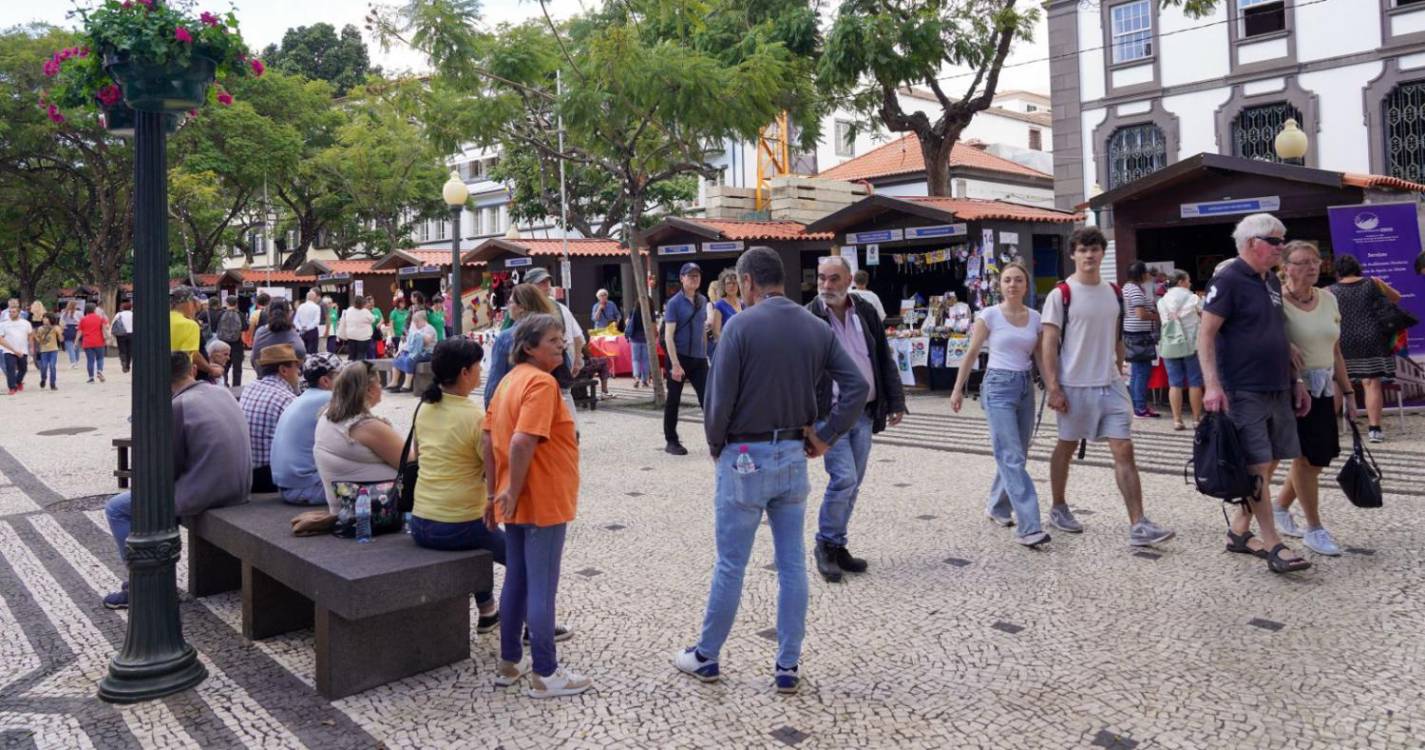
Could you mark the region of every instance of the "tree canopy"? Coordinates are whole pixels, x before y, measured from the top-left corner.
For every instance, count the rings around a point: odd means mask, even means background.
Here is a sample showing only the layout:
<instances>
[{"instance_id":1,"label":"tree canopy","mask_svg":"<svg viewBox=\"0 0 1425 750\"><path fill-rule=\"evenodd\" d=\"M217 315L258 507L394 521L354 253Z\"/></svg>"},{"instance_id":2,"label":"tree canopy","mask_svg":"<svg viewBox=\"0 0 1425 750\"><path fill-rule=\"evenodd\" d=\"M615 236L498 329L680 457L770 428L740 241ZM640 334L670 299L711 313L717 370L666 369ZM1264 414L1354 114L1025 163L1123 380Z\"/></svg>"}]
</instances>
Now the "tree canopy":
<instances>
[{"instance_id":1,"label":"tree canopy","mask_svg":"<svg viewBox=\"0 0 1425 750\"><path fill-rule=\"evenodd\" d=\"M332 24L318 23L310 26L301 26L288 29L280 45L269 45L263 53L269 67L291 74L329 83L337 95L341 96L364 83L369 74L379 74L380 70L371 68L367 47L358 28L348 23L338 33Z\"/></svg>"}]
</instances>

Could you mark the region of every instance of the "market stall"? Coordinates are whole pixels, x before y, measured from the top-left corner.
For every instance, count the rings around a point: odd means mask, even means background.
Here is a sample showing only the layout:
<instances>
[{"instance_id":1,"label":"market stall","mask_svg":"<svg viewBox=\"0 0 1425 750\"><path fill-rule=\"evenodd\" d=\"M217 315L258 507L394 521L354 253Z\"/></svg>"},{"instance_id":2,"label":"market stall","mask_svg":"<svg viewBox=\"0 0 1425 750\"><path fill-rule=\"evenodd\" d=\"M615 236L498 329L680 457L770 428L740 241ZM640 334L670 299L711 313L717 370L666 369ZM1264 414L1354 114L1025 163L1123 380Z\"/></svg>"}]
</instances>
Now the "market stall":
<instances>
[{"instance_id":1,"label":"market stall","mask_svg":"<svg viewBox=\"0 0 1425 750\"><path fill-rule=\"evenodd\" d=\"M753 245L770 247L781 256L787 273L786 297L801 303L807 303L815 293L815 258L829 254L833 235L829 232L811 232L803 223L792 221L763 221L670 217L643 233L652 254L656 281L654 291L659 307L680 289L679 270L688 261L700 265L704 295L722 270L733 267L742 252ZM808 276L804 270L808 258L813 272Z\"/></svg>"},{"instance_id":2,"label":"market stall","mask_svg":"<svg viewBox=\"0 0 1425 750\"><path fill-rule=\"evenodd\" d=\"M296 270L297 275L314 277L319 292L330 297L344 308L349 305L353 296L369 296L374 298L376 306L383 311L389 310L397 288L398 269L388 268L375 268L377 260L368 259L364 260L310 260Z\"/></svg>"},{"instance_id":3,"label":"market stall","mask_svg":"<svg viewBox=\"0 0 1425 750\"><path fill-rule=\"evenodd\" d=\"M506 283L515 284L534 268L543 268L550 273L555 282L555 296L565 303L584 327L591 326L590 314L599 289L608 290L611 300L623 310L624 277L627 273L627 250L615 241L604 239L550 239L492 238L481 243L462 257L462 265L485 267L502 288ZM562 263L566 248L569 256L567 274Z\"/></svg>"}]
</instances>

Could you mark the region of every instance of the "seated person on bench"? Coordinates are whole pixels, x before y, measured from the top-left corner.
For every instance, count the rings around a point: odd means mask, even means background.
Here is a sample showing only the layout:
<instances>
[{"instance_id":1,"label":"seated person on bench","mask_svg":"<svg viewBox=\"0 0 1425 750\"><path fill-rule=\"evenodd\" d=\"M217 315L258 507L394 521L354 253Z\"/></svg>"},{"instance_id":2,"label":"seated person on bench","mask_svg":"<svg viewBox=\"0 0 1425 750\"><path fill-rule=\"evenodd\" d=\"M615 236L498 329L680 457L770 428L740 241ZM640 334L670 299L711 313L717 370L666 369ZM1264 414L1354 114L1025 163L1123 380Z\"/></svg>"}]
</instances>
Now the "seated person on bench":
<instances>
[{"instance_id":1,"label":"seated person on bench","mask_svg":"<svg viewBox=\"0 0 1425 750\"><path fill-rule=\"evenodd\" d=\"M611 396L608 385L610 377L612 377L612 357L606 352L591 343L585 346L584 365L577 375L577 379L590 379L597 378L601 385L601 394L605 399Z\"/></svg>"},{"instance_id":2,"label":"seated person on bench","mask_svg":"<svg viewBox=\"0 0 1425 750\"><path fill-rule=\"evenodd\" d=\"M280 416L297 397L300 386L299 376L303 359L289 344L272 344L264 349L258 360L258 364L265 374L258 381L245 387L240 400L241 411L244 415L251 444L252 472L252 491L259 493L277 492L278 488L273 481L271 462L273 436Z\"/></svg>"},{"instance_id":3,"label":"seated person on bench","mask_svg":"<svg viewBox=\"0 0 1425 750\"><path fill-rule=\"evenodd\" d=\"M278 488L284 502L291 504L322 506L326 504L325 490L314 459L315 432L319 415L332 398L332 384L342 363L336 355L325 352L308 355L303 363L302 374L308 388L286 408L278 419L271 443L271 462L272 480Z\"/></svg>"},{"instance_id":4,"label":"seated person on bench","mask_svg":"<svg viewBox=\"0 0 1425 750\"><path fill-rule=\"evenodd\" d=\"M247 501L251 484L251 460L248 434L241 410L227 389L195 380L192 361L188 352L171 353L172 431L175 480L174 492L176 511L179 516L196 515L208 509L239 504ZM123 492L110 499L105 506L105 513L121 558L126 560L126 543L132 523L131 492ZM128 582L119 591L107 595L102 603L109 609L126 609L128 605Z\"/></svg>"}]
</instances>

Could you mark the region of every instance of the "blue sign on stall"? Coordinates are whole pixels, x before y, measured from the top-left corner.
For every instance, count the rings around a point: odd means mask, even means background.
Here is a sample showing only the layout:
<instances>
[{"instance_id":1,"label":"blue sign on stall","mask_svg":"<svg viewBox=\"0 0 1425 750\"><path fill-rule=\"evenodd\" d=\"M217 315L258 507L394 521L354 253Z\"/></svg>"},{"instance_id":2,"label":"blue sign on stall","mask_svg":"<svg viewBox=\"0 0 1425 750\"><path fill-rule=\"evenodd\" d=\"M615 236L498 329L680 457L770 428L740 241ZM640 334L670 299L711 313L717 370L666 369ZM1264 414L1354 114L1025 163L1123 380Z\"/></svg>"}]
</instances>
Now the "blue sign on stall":
<instances>
[{"instance_id":1,"label":"blue sign on stall","mask_svg":"<svg viewBox=\"0 0 1425 750\"><path fill-rule=\"evenodd\" d=\"M898 241L903 239L902 229L887 229L846 234L846 244L853 245Z\"/></svg>"},{"instance_id":2,"label":"blue sign on stall","mask_svg":"<svg viewBox=\"0 0 1425 750\"><path fill-rule=\"evenodd\" d=\"M1223 215L1246 214L1280 210L1280 196L1265 196L1261 197L1225 200L1180 204L1180 218L1192 218Z\"/></svg>"},{"instance_id":3,"label":"blue sign on stall","mask_svg":"<svg viewBox=\"0 0 1425 750\"><path fill-rule=\"evenodd\" d=\"M966 236L968 232L967 224L963 223L936 225L909 228L905 229L905 236L906 240L913 239L936 238L943 237Z\"/></svg>"},{"instance_id":4,"label":"blue sign on stall","mask_svg":"<svg viewBox=\"0 0 1425 750\"><path fill-rule=\"evenodd\" d=\"M658 255L673 255L694 254L697 249L695 244L678 244L676 245L663 245L658 247Z\"/></svg>"},{"instance_id":5,"label":"blue sign on stall","mask_svg":"<svg viewBox=\"0 0 1425 750\"><path fill-rule=\"evenodd\" d=\"M504 261L504 266L507 268L513 268L530 266L532 263L532 259L528 257L521 257L517 258L509 258Z\"/></svg>"},{"instance_id":6,"label":"blue sign on stall","mask_svg":"<svg viewBox=\"0 0 1425 750\"><path fill-rule=\"evenodd\" d=\"M425 274L440 274L443 267L436 265L423 265L421 266L408 266L398 269L398 276L413 276Z\"/></svg>"},{"instance_id":7,"label":"blue sign on stall","mask_svg":"<svg viewBox=\"0 0 1425 750\"><path fill-rule=\"evenodd\" d=\"M724 252L741 252L744 248L744 241L719 241L717 242L706 242L702 243L702 248L703 252L711 253Z\"/></svg>"}]
</instances>

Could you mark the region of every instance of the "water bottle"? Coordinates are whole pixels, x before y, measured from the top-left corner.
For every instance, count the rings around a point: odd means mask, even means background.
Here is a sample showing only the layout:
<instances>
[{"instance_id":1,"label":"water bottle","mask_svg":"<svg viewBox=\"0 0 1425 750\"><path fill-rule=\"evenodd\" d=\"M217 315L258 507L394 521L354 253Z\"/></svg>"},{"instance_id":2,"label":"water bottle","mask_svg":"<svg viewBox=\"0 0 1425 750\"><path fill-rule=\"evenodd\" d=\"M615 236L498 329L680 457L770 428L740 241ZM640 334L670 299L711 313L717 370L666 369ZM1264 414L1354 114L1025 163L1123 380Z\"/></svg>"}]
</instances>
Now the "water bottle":
<instances>
[{"instance_id":1,"label":"water bottle","mask_svg":"<svg viewBox=\"0 0 1425 750\"><path fill-rule=\"evenodd\" d=\"M739 454L735 462L734 468L737 474L750 474L756 472L756 467L749 453L749 449L747 445L742 445L739 449Z\"/></svg>"},{"instance_id":2,"label":"water bottle","mask_svg":"<svg viewBox=\"0 0 1425 750\"><path fill-rule=\"evenodd\" d=\"M404 533L411 534L411 528L412 512L405 512L403 516Z\"/></svg>"},{"instance_id":3,"label":"water bottle","mask_svg":"<svg viewBox=\"0 0 1425 750\"><path fill-rule=\"evenodd\" d=\"M371 528L371 499L367 489L363 488L359 491L355 507L356 517L356 539L358 543L368 543L372 541Z\"/></svg>"}]
</instances>

